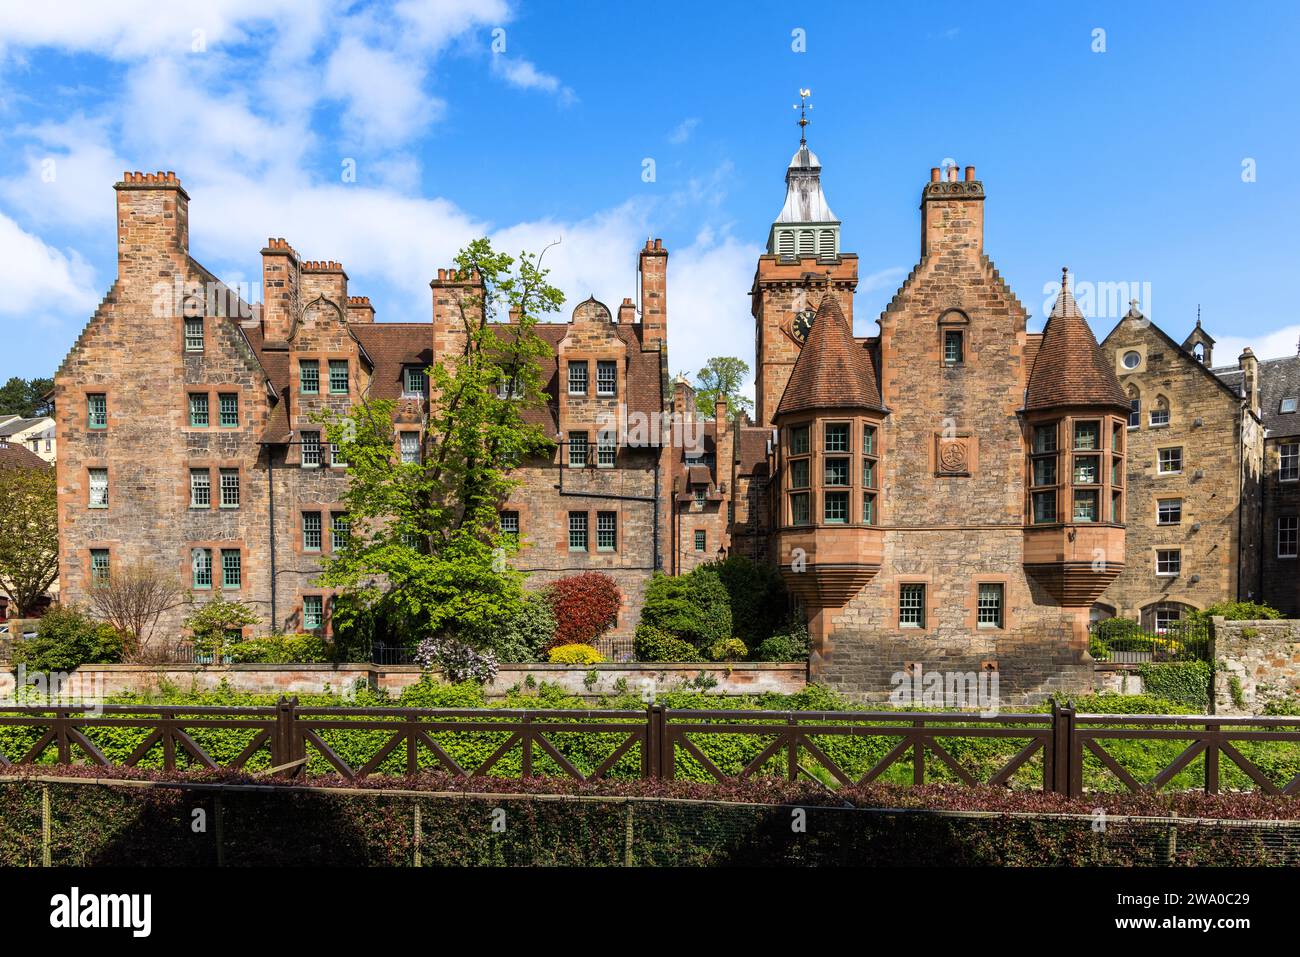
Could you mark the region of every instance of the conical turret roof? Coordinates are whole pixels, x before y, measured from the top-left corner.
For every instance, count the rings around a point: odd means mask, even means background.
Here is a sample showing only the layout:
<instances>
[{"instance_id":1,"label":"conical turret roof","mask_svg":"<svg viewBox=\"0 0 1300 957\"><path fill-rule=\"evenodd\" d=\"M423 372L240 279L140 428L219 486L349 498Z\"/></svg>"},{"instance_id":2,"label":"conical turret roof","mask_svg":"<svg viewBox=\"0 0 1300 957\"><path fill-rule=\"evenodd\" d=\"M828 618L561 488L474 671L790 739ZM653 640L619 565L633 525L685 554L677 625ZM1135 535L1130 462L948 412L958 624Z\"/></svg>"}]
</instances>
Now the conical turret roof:
<instances>
[{"instance_id":1,"label":"conical turret roof","mask_svg":"<svg viewBox=\"0 0 1300 957\"><path fill-rule=\"evenodd\" d=\"M870 356L862 346L854 341L850 327L835 296L828 292L822 299L806 341L796 361L776 412L777 416L813 409L878 409L882 407L880 391Z\"/></svg>"},{"instance_id":2,"label":"conical turret roof","mask_svg":"<svg viewBox=\"0 0 1300 957\"><path fill-rule=\"evenodd\" d=\"M1063 270L1061 290L1047 322L1030 376L1025 405L1027 411L1069 406L1104 406L1127 410L1129 403L1111 364L1107 362L1078 306L1069 286L1068 270Z\"/></svg>"}]
</instances>

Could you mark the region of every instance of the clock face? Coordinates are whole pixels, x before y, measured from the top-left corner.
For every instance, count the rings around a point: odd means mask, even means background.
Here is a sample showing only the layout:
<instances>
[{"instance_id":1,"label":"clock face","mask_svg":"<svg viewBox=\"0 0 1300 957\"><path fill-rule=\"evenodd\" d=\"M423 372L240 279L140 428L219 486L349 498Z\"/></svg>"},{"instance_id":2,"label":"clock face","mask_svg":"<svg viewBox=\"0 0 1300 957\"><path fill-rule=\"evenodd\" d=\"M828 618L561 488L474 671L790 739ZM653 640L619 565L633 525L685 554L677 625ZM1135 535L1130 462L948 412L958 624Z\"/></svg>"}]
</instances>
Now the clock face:
<instances>
[{"instance_id":1,"label":"clock face","mask_svg":"<svg viewBox=\"0 0 1300 957\"><path fill-rule=\"evenodd\" d=\"M809 308L797 312L794 319L793 326L793 330L796 337L801 343L805 341L810 330L815 316L815 311Z\"/></svg>"}]
</instances>

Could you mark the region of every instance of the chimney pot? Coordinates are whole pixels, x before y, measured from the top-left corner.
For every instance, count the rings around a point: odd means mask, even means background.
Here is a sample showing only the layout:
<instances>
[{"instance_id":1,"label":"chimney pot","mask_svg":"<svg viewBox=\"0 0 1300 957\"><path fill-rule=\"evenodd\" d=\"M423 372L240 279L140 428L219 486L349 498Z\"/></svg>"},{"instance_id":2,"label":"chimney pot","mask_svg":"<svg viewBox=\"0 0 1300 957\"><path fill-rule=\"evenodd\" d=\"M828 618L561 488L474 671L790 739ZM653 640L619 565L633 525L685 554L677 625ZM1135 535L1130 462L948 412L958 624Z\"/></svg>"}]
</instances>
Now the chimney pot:
<instances>
[{"instance_id":1,"label":"chimney pot","mask_svg":"<svg viewBox=\"0 0 1300 957\"><path fill-rule=\"evenodd\" d=\"M937 167L932 167L930 173L930 180L935 183L940 182L941 176L941 170Z\"/></svg>"},{"instance_id":2,"label":"chimney pot","mask_svg":"<svg viewBox=\"0 0 1300 957\"><path fill-rule=\"evenodd\" d=\"M948 168L948 182L957 182L958 178L958 169L955 165Z\"/></svg>"},{"instance_id":3,"label":"chimney pot","mask_svg":"<svg viewBox=\"0 0 1300 957\"><path fill-rule=\"evenodd\" d=\"M967 166L965 169L965 182L975 182L975 166Z\"/></svg>"}]
</instances>

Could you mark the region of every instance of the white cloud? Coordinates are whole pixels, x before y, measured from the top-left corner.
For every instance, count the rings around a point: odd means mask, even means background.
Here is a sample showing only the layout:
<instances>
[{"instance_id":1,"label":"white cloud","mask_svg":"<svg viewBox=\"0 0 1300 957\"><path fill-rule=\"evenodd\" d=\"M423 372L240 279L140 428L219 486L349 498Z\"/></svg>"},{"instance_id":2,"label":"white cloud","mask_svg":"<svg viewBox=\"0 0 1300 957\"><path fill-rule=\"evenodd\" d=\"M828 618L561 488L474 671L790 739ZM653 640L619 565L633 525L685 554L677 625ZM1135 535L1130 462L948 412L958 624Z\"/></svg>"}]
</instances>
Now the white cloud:
<instances>
[{"instance_id":1,"label":"white cloud","mask_svg":"<svg viewBox=\"0 0 1300 957\"><path fill-rule=\"evenodd\" d=\"M556 96L565 106L576 101L576 96L572 89L562 84L558 78L539 69L531 61L520 58L510 58L503 54L494 54L491 61L493 72L511 85L525 90L539 90Z\"/></svg>"},{"instance_id":2,"label":"white cloud","mask_svg":"<svg viewBox=\"0 0 1300 957\"><path fill-rule=\"evenodd\" d=\"M683 144L689 139L695 128L700 124L700 119L696 117L692 117L684 120L669 134L668 141L675 145Z\"/></svg>"},{"instance_id":3,"label":"white cloud","mask_svg":"<svg viewBox=\"0 0 1300 957\"><path fill-rule=\"evenodd\" d=\"M40 225L59 224L103 235L114 229L114 201L106 187L118 179L127 166L108 142L107 122L102 118L92 119L79 115L61 123L49 123L17 131L34 141L24 149L21 164L23 171L11 179L0 181L0 197L10 208L22 211L30 223Z\"/></svg>"},{"instance_id":4,"label":"white cloud","mask_svg":"<svg viewBox=\"0 0 1300 957\"><path fill-rule=\"evenodd\" d=\"M669 325L669 363L672 374L683 371L693 378L710 358L721 355L737 356L751 366L751 373L741 390L753 399L754 329L748 298L744 293L749 287L762 249L755 245L740 242L728 234L718 237L704 230L689 246L677 252L670 251L667 294Z\"/></svg>"},{"instance_id":5,"label":"white cloud","mask_svg":"<svg viewBox=\"0 0 1300 957\"><path fill-rule=\"evenodd\" d=\"M1214 347L1214 359L1216 365L1228 365L1235 364L1243 349L1248 346L1252 349L1258 359L1282 358L1296 355L1300 345L1300 323L1284 326L1272 331L1252 336L1219 336Z\"/></svg>"},{"instance_id":6,"label":"white cloud","mask_svg":"<svg viewBox=\"0 0 1300 957\"><path fill-rule=\"evenodd\" d=\"M0 316L7 321L54 323L61 316L72 314L90 315L99 298L93 287L92 271L86 262L74 251L65 252L49 246L37 237L21 229L15 221L0 213L0 248L5 252L0 258L0 287L6 291L0 298Z\"/></svg>"},{"instance_id":7,"label":"white cloud","mask_svg":"<svg viewBox=\"0 0 1300 957\"><path fill-rule=\"evenodd\" d=\"M172 0L164 4L153 0L60 0L57 10L34 11L27 3L0 4L0 53L11 47L52 48L70 52L91 52L117 59L190 54L198 31L208 48L245 42L259 29L275 24L290 27L299 38L310 35L325 11L338 6L337 0Z\"/></svg>"},{"instance_id":8,"label":"white cloud","mask_svg":"<svg viewBox=\"0 0 1300 957\"><path fill-rule=\"evenodd\" d=\"M330 95L347 103L343 119L345 132L365 143L387 146L404 143L441 115L445 107L445 102L424 92L426 72L418 59L368 45L356 37L344 37L331 55L326 69L324 89Z\"/></svg>"}]
</instances>

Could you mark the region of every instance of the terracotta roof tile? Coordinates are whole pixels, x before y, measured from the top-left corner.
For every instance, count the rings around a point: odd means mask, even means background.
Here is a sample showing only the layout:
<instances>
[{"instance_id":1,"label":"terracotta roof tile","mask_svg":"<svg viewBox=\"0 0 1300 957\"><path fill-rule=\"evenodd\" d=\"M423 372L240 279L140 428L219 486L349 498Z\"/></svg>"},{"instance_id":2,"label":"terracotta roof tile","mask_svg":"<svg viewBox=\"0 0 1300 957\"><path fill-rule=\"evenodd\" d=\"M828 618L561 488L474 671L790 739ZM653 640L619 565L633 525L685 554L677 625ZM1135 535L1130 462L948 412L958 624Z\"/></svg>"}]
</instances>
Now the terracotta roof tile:
<instances>
[{"instance_id":1,"label":"terracotta roof tile","mask_svg":"<svg viewBox=\"0 0 1300 957\"><path fill-rule=\"evenodd\" d=\"M855 342L837 299L832 295L826 295L820 304L810 332L791 373L775 415L821 408L881 409L881 396L869 353Z\"/></svg>"},{"instance_id":2,"label":"terracotta roof tile","mask_svg":"<svg viewBox=\"0 0 1300 957\"><path fill-rule=\"evenodd\" d=\"M1105 406L1127 411L1129 403L1111 364L1107 362L1073 296L1065 273L1059 295L1044 330L1034 359L1027 390L1025 409L1029 411L1070 406Z\"/></svg>"},{"instance_id":3,"label":"terracotta roof tile","mask_svg":"<svg viewBox=\"0 0 1300 957\"><path fill-rule=\"evenodd\" d=\"M31 469L49 467L48 463L22 445L5 441L0 441L0 468L26 468Z\"/></svg>"}]
</instances>

